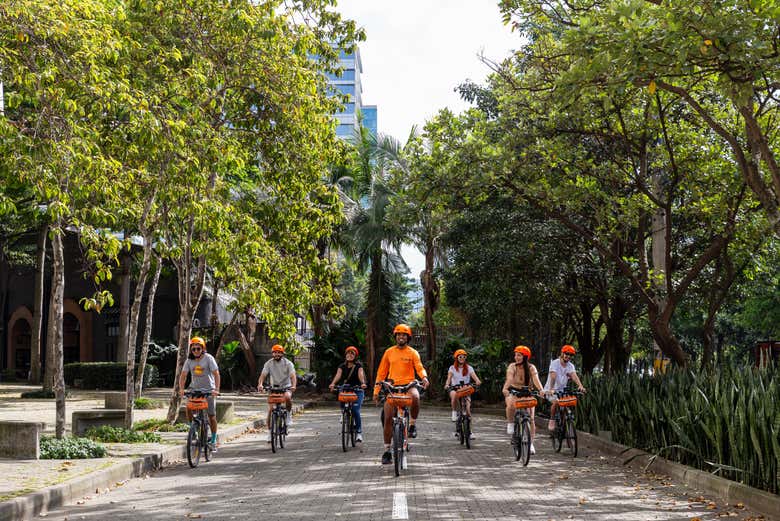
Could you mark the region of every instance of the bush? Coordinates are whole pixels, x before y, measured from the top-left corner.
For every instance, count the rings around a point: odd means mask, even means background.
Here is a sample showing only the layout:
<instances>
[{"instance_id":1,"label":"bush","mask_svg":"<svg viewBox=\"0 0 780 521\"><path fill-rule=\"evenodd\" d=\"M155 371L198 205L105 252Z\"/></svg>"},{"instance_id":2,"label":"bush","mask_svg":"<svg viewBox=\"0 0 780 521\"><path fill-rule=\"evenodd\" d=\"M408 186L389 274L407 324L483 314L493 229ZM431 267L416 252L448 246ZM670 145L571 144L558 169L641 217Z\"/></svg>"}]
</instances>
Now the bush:
<instances>
[{"instance_id":1,"label":"bush","mask_svg":"<svg viewBox=\"0 0 780 521\"><path fill-rule=\"evenodd\" d=\"M76 459L99 458L105 457L107 453L106 448L88 438L66 437L59 439L48 436L42 436L40 440L40 454L41 459Z\"/></svg>"},{"instance_id":2,"label":"bush","mask_svg":"<svg viewBox=\"0 0 780 521\"><path fill-rule=\"evenodd\" d=\"M21 398L26 399L52 399L56 397L53 391L35 390L37 391L29 391L21 393Z\"/></svg>"},{"instance_id":3,"label":"bush","mask_svg":"<svg viewBox=\"0 0 780 521\"><path fill-rule=\"evenodd\" d=\"M460 336L449 338L444 348L438 351L436 359L430 368L435 379L432 383L437 391L442 388L446 380L447 372L453 361L453 353L458 349L465 349L468 354L467 362L471 365L482 383L479 394L483 399L491 402L502 401L503 397L501 392L505 379L506 371L508 364L512 359L512 347L507 341L499 340L491 340L481 344L472 344L467 338Z\"/></svg>"},{"instance_id":4,"label":"bush","mask_svg":"<svg viewBox=\"0 0 780 521\"><path fill-rule=\"evenodd\" d=\"M144 397L134 399L134 407L141 410L148 409L154 409L162 407L162 402L148 398Z\"/></svg>"},{"instance_id":5,"label":"bush","mask_svg":"<svg viewBox=\"0 0 780 521\"><path fill-rule=\"evenodd\" d=\"M365 363L365 334L366 326L364 320L355 317L351 317L344 320L337 326L333 327L326 337L316 338L312 351L314 362L313 370L317 376L317 380L321 385L325 385L331 381L336 372L338 367L344 360L344 349L350 345L357 347L360 352L363 363Z\"/></svg>"},{"instance_id":6,"label":"bush","mask_svg":"<svg viewBox=\"0 0 780 521\"><path fill-rule=\"evenodd\" d=\"M86 389L115 390L124 390L126 381L126 363L108 362L88 362L86 363L73 363L64 365L64 376L66 385L73 386L76 379L81 379L81 388ZM159 373L154 365L148 364L145 369L143 386L146 388L156 386L159 379Z\"/></svg>"},{"instance_id":7,"label":"bush","mask_svg":"<svg viewBox=\"0 0 780 521\"><path fill-rule=\"evenodd\" d=\"M107 425L89 428L85 433L85 437L98 441L110 443L135 443L158 442L162 440L159 435L149 432L139 432L119 427L115 427Z\"/></svg>"},{"instance_id":8,"label":"bush","mask_svg":"<svg viewBox=\"0 0 780 521\"><path fill-rule=\"evenodd\" d=\"M170 424L164 419L148 419L137 422L133 425L133 429L137 431L158 432L186 432L190 427L185 423Z\"/></svg>"},{"instance_id":9,"label":"bush","mask_svg":"<svg viewBox=\"0 0 780 521\"><path fill-rule=\"evenodd\" d=\"M155 385L162 386L172 386L175 374L178 351L177 345L171 343L163 344L158 344L152 341L149 345L149 350L147 360L147 364L154 365L159 371L159 377ZM137 353L140 361L140 349Z\"/></svg>"}]
</instances>

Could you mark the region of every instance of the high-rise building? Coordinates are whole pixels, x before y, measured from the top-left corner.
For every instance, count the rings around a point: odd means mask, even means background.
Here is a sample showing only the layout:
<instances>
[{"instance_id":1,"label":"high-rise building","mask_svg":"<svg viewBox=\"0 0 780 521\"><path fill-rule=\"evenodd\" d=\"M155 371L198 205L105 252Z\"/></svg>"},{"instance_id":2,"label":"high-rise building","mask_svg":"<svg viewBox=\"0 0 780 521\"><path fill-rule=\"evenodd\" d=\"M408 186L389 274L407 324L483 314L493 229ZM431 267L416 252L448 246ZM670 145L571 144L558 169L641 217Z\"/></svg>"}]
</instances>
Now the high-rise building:
<instances>
[{"instance_id":1,"label":"high-rise building","mask_svg":"<svg viewBox=\"0 0 780 521\"><path fill-rule=\"evenodd\" d=\"M342 110L334 115L338 123L336 131L338 138L349 139L353 137L355 131L358 127L358 113L363 117L363 125L377 135L377 109L375 105L366 106L362 105L362 91L361 76L363 69L359 48L353 53L347 53L341 50L339 64L343 71L339 76L328 72L327 76L334 93L338 92L350 96Z\"/></svg>"}]
</instances>

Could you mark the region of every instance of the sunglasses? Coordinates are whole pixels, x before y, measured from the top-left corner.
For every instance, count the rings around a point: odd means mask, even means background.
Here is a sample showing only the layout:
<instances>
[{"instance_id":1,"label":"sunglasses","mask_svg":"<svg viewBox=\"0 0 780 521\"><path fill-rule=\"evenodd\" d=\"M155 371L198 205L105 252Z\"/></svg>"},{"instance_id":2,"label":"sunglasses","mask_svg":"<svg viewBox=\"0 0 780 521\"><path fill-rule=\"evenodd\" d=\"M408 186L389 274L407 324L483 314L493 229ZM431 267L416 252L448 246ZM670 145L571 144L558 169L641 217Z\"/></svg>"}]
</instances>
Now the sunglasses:
<instances>
[{"instance_id":1,"label":"sunglasses","mask_svg":"<svg viewBox=\"0 0 780 521\"><path fill-rule=\"evenodd\" d=\"M190 349L193 351L198 351L202 350L202 347L198 347L200 346L196 347L191 347Z\"/></svg>"}]
</instances>

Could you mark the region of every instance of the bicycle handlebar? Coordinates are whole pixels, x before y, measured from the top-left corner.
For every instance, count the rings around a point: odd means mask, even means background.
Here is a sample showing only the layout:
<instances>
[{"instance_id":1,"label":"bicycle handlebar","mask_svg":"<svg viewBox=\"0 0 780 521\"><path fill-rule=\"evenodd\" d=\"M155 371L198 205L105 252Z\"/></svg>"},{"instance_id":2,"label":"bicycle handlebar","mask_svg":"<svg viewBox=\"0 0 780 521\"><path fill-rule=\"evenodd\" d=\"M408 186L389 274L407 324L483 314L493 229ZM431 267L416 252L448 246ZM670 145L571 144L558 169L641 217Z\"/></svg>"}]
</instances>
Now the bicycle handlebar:
<instances>
[{"instance_id":1,"label":"bicycle handlebar","mask_svg":"<svg viewBox=\"0 0 780 521\"><path fill-rule=\"evenodd\" d=\"M182 394L187 397L196 397L194 398L203 397L210 397L212 394L212 389L189 389Z\"/></svg>"},{"instance_id":2,"label":"bicycle handlebar","mask_svg":"<svg viewBox=\"0 0 780 521\"><path fill-rule=\"evenodd\" d=\"M510 394L519 397L529 397L527 396L540 397L540 392L536 390L533 390L526 386L519 388L514 387L510 386L508 390Z\"/></svg>"},{"instance_id":3,"label":"bicycle handlebar","mask_svg":"<svg viewBox=\"0 0 780 521\"><path fill-rule=\"evenodd\" d=\"M342 384L343 385L335 386L333 390L333 391L338 393L343 392L350 392L355 391L362 390L362 386L358 385Z\"/></svg>"},{"instance_id":4,"label":"bicycle handlebar","mask_svg":"<svg viewBox=\"0 0 780 521\"><path fill-rule=\"evenodd\" d=\"M263 389L269 392L269 394L282 394L290 390L292 386L281 387L275 386L265 385L264 384Z\"/></svg>"},{"instance_id":5,"label":"bicycle handlebar","mask_svg":"<svg viewBox=\"0 0 780 521\"><path fill-rule=\"evenodd\" d=\"M469 386L474 388L476 392L479 388L479 386L475 384L469 383L462 383L460 384L454 384L449 386L445 389L447 392L459 389L465 387Z\"/></svg>"},{"instance_id":6,"label":"bicycle handlebar","mask_svg":"<svg viewBox=\"0 0 780 521\"><path fill-rule=\"evenodd\" d=\"M392 381L383 381L379 382L382 389L390 392L397 393L403 393L407 392L413 388L422 388L421 381L415 379L407 384L400 386L395 386Z\"/></svg>"}]
</instances>

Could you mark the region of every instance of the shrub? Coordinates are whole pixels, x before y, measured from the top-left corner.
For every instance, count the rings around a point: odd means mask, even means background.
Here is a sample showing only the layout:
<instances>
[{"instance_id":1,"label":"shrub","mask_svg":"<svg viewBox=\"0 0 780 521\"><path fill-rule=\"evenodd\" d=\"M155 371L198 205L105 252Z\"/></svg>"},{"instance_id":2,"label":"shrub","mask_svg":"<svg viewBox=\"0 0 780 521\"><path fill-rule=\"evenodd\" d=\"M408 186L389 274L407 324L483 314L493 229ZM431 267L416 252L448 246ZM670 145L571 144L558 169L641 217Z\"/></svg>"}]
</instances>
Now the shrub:
<instances>
[{"instance_id":1,"label":"shrub","mask_svg":"<svg viewBox=\"0 0 780 521\"><path fill-rule=\"evenodd\" d=\"M436 390L441 389L446 380L448 370L453 361L452 354L458 349L465 349L468 353L468 363L473 366L475 372L482 382L479 393L483 399L493 402L502 400L502 389L505 379L507 365L512 359L512 347L507 341L499 340L490 340L482 344L471 344L469 340L461 336L450 337L444 348L438 351L437 356L430 368L435 380L432 384Z\"/></svg>"},{"instance_id":2,"label":"shrub","mask_svg":"<svg viewBox=\"0 0 780 521\"><path fill-rule=\"evenodd\" d=\"M137 431L158 432L186 432L189 428L186 423L169 424L166 419L148 419L137 422L133 425L133 429Z\"/></svg>"},{"instance_id":3,"label":"shrub","mask_svg":"<svg viewBox=\"0 0 780 521\"><path fill-rule=\"evenodd\" d=\"M21 393L21 398L26 399L52 399L56 397L53 391L35 390L37 391L29 391Z\"/></svg>"},{"instance_id":4,"label":"shrub","mask_svg":"<svg viewBox=\"0 0 780 521\"><path fill-rule=\"evenodd\" d=\"M163 404L159 401L155 400L145 397L141 397L134 400L134 407L137 409L153 409L160 408Z\"/></svg>"},{"instance_id":5,"label":"shrub","mask_svg":"<svg viewBox=\"0 0 780 521\"><path fill-rule=\"evenodd\" d=\"M98 458L105 457L107 453L106 449L101 445L88 438L66 437L59 439L48 436L42 436L40 440L40 454L41 459L77 459Z\"/></svg>"},{"instance_id":6,"label":"shrub","mask_svg":"<svg viewBox=\"0 0 780 521\"><path fill-rule=\"evenodd\" d=\"M361 354L361 359L365 364L365 321L355 317L351 317L342 321L339 325L332 327L329 333L324 337L316 338L314 347L311 348L314 360L313 370L317 376L317 381L324 385L331 381L336 372L338 367L344 360L344 350L349 344L357 347Z\"/></svg>"},{"instance_id":7,"label":"shrub","mask_svg":"<svg viewBox=\"0 0 780 521\"><path fill-rule=\"evenodd\" d=\"M74 385L75 380L80 379L82 388L87 389L116 390L124 390L126 381L126 363L108 362L89 362L85 363L73 363L64 365L64 373L65 383L70 386ZM159 373L154 365L148 364L145 369L144 376L144 387L151 387L157 384Z\"/></svg>"},{"instance_id":8,"label":"shrub","mask_svg":"<svg viewBox=\"0 0 780 521\"><path fill-rule=\"evenodd\" d=\"M110 443L136 443L157 442L161 441L161 436L150 432L138 432L134 430L129 430L124 428L105 425L102 426L89 428L85 433L85 437L98 441Z\"/></svg>"}]
</instances>

